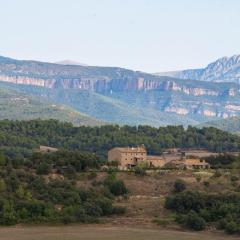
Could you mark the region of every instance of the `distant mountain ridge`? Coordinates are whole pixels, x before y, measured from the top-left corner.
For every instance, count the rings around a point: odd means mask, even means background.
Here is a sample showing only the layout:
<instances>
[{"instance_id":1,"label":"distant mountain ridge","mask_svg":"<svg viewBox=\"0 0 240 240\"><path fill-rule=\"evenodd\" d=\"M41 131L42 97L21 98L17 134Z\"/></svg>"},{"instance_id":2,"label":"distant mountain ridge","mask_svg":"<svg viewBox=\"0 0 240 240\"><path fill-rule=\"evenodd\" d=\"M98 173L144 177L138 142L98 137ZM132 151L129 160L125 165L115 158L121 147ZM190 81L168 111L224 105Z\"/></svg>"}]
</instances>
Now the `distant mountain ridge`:
<instances>
[{"instance_id":1,"label":"distant mountain ridge","mask_svg":"<svg viewBox=\"0 0 240 240\"><path fill-rule=\"evenodd\" d=\"M186 125L190 124L194 125L203 122L240 115L240 99L239 84L230 82L225 82L219 83L208 81L191 80L165 76L158 76L138 71L134 71L116 67L105 67L70 65L65 65L43 62L24 60L17 60L0 56L0 87L21 92L30 96L45 99L55 104L59 104L71 107L75 110L88 115L101 121L109 121L114 123L135 125L142 124L148 124L156 126L180 124Z\"/></svg>"},{"instance_id":2,"label":"distant mountain ridge","mask_svg":"<svg viewBox=\"0 0 240 240\"><path fill-rule=\"evenodd\" d=\"M228 132L240 134L240 117L231 117L231 118L216 120L217 121L212 121L200 124L199 127L212 127L220 129Z\"/></svg>"},{"instance_id":3,"label":"distant mountain ridge","mask_svg":"<svg viewBox=\"0 0 240 240\"><path fill-rule=\"evenodd\" d=\"M224 57L219 59L214 62L209 64L206 68L194 69L185 70L181 71L166 72L162 73L157 73L157 75L162 76L169 76L184 79L190 79L203 81L222 82L231 82L240 83L240 55L235 55L231 57Z\"/></svg>"}]
</instances>

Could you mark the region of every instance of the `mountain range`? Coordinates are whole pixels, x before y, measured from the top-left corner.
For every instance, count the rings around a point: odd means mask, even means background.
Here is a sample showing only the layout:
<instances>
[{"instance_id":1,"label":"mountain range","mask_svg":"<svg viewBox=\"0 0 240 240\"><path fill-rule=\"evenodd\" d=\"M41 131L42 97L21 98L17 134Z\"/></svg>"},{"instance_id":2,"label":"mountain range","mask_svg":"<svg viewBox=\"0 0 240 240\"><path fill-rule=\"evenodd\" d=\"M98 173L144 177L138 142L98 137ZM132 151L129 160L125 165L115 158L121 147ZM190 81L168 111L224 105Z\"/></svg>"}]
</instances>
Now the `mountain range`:
<instances>
[{"instance_id":1,"label":"mountain range","mask_svg":"<svg viewBox=\"0 0 240 240\"><path fill-rule=\"evenodd\" d=\"M165 72L161 73L157 73L156 75L161 76L169 76L184 79L193 79L202 81L223 82L232 82L239 83L240 81L240 55L235 55L231 57L224 57L219 59L212 63L211 63L204 68L196 69L192 69L180 71Z\"/></svg>"},{"instance_id":2,"label":"mountain range","mask_svg":"<svg viewBox=\"0 0 240 240\"><path fill-rule=\"evenodd\" d=\"M206 69L188 70L180 72L159 74L168 76L162 76L115 67L104 67L62 64L23 60L18 60L4 57L0 57L0 89L20 94L40 102L45 101L49 104L64 107L70 111L84 116L92 123L100 124L106 122L135 125L142 124L146 124L155 126L172 125L195 125L240 115L239 70L239 56L234 56L230 58L223 58L210 65ZM76 120L73 119L70 121L76 124Z\"/></svg>"}]
</instances>

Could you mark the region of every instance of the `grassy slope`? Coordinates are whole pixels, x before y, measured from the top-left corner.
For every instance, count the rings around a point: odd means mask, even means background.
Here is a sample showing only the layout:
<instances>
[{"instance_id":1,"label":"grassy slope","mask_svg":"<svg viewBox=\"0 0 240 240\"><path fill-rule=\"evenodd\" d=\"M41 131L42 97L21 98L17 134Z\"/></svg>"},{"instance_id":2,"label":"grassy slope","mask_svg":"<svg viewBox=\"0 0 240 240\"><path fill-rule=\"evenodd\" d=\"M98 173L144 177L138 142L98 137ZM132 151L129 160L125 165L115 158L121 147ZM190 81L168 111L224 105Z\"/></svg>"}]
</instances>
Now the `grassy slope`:
<instances>
[{"instance_id":1,"label":"grassy slope","mask_svg":"<svg viewBox=\"0 0 240 240\"><path fill-rule=\"evenodd\" d=\"M67 107L59 105L49 103L45 101L30 97L24 94L22 94L12 90L7 90L0 87L0 119L10 119L27 120L40 118L43 119L55 119L66 122L65 121L73 123L75 125L97 125L101 124L101 122L89 117L89 116L79 113Z\"/></svg>"}]
</instances>

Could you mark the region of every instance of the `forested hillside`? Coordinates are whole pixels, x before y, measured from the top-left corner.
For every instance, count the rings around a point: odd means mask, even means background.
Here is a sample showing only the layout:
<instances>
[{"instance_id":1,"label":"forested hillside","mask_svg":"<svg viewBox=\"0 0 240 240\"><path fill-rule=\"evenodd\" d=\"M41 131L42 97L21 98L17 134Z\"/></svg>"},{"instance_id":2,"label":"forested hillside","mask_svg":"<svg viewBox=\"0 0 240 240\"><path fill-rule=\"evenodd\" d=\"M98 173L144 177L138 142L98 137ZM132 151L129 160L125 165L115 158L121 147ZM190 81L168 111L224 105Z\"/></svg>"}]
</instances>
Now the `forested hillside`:
<instances>
[{"instance_id":1,"label":"forested hillside","mask_svg":"<svg viewBox=\"0 0 240 240\"><path fill-rule=\"evenodd\" d=\"M135 146L144 144L150 154L160 154L163 149L175 147L188 148L205 148L210 150L219 152L230 151L240 151L240 137L214 128L206 128L200 129L193 127L189 127L185 130L182 126L172 126L156 128L148 126L133 127L129 126L108 125L97 127L85 127L87 126L75 127L69 123L61 123L55 120L41 121L43 120L21 121L13 121L5 120L0 122L0 141L1 147L4 151L15 152L27 152L42 145L46 145L63 149L87 151L98 154L104 160L109 149L116 146Z\"/></svg>"}]
</instances>

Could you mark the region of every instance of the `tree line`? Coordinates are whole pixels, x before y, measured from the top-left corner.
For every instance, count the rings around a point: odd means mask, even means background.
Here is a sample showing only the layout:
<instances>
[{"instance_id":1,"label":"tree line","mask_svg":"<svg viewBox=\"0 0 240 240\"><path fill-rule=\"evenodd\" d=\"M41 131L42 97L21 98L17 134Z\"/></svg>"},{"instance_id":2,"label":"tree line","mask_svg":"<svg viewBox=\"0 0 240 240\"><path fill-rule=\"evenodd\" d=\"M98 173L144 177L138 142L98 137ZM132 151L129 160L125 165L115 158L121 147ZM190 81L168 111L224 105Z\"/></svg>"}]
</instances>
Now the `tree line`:
<instances>
[{"instance_id":1,"label":"tree line","mask_svg":"<svg viewBox=\"0 0 240 240\"><path fill-rule=\"evenodd\" d=\"M95 153L103 159L106 159L107 151L112 148L118 146L120 147L133 146L144 144L150 154L161 154L164 149L177 147L182 148L205 148L211 151L219 152L236 151L240 151L240 137L214 128L204 128L200 129L190 126L186 129L181 126L171 126L155 128L148 126L128 126L108 125L97 127L86 127L88 126L75 127L68 123L61 123L55 120L44 120L21 121L2 120L0 123L0 142L1 148L7 155L17 155L21 157L29 154L29 150L39 147L39 145L45 145L55 147L62 149L85 151Z\"/></svg>"}]
</instances>

